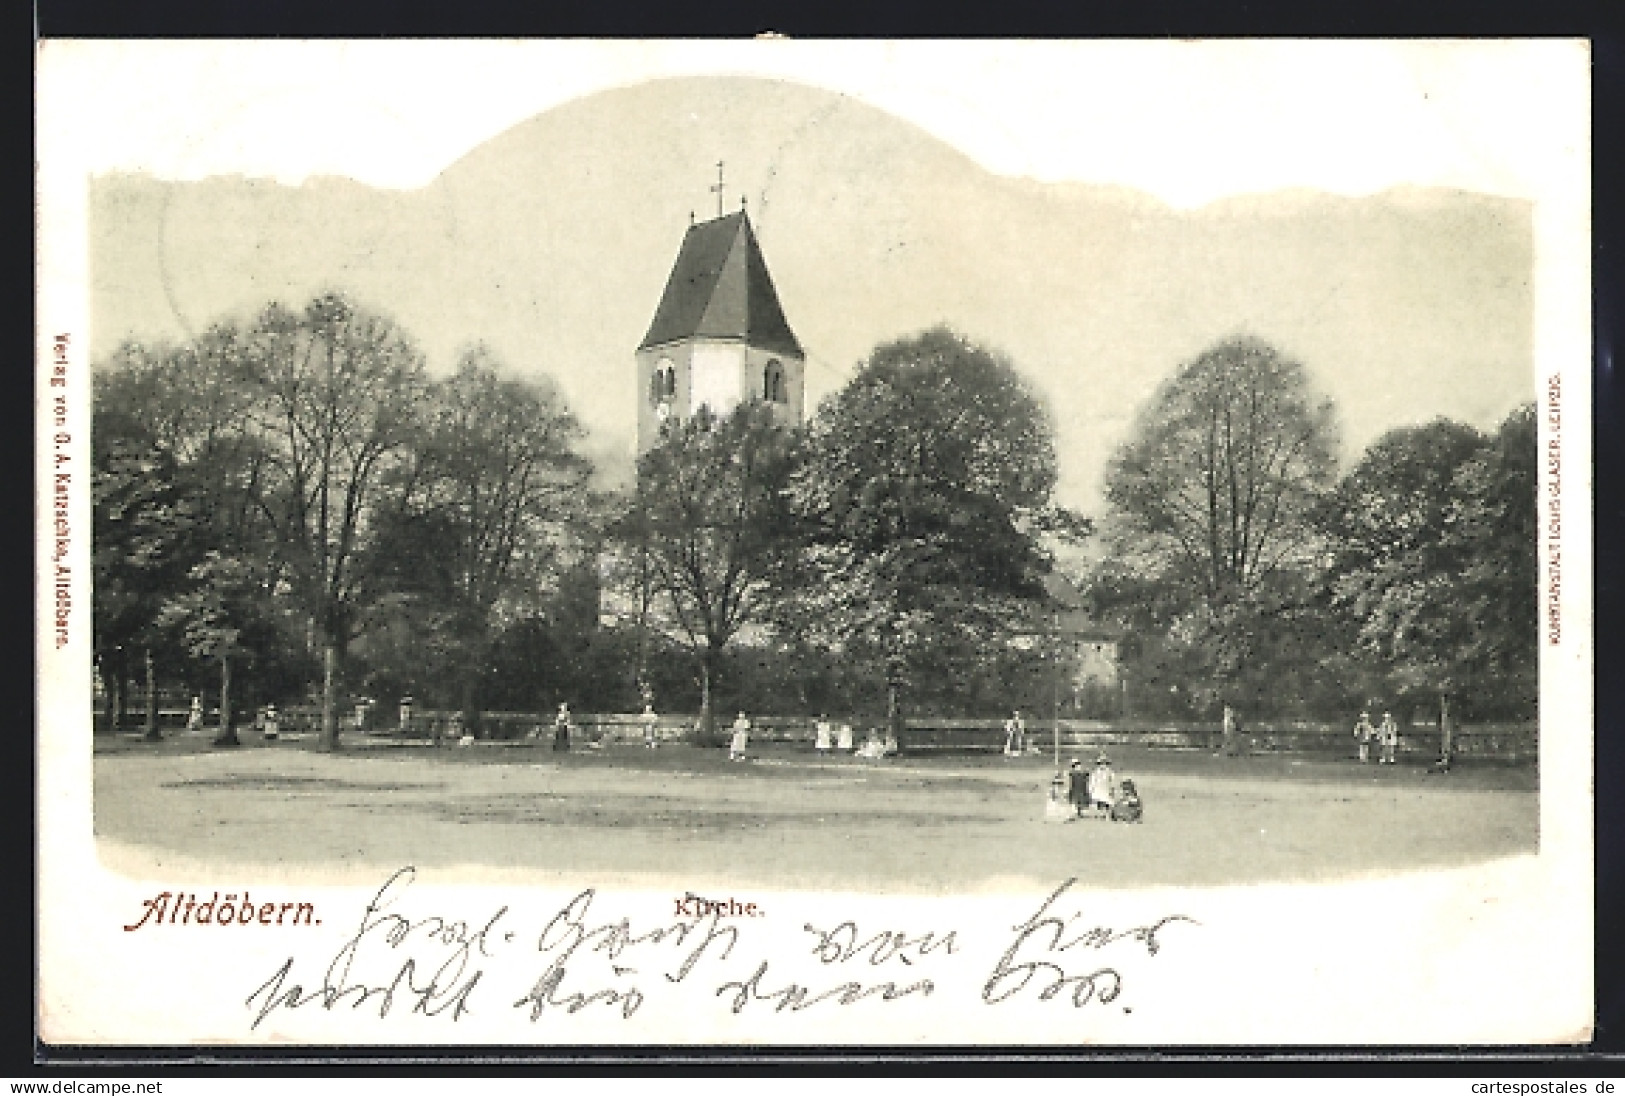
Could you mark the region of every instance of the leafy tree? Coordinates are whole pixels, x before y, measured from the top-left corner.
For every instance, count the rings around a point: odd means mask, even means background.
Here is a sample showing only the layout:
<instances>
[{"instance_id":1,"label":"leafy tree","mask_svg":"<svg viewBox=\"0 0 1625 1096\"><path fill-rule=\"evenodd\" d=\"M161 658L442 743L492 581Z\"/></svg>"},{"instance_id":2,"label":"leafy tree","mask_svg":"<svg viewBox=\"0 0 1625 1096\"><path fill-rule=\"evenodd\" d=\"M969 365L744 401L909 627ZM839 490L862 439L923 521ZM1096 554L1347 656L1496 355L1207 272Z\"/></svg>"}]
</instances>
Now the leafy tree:
<instances>
[{"instance_id":1,"label":"leafy tree","mask_svg":"<svg viewBox=\"0 0 1625 1096\"><path fill-rule=\"evenodd\" d=\"M240 326L230 320L218 322L193 341L177 346L165 344L153 347L130 341L118 348L97 380L98 400L125 412L184 469L219 543L244 560L264 553L255 551L267 533L257 494L266 455L250 425L257 395L250 351Z\"/></svg>"},{"instance_id":2,"label":"leafy tree","mask_svg":"<svg viewBox=\"0 0 1625 1096\"><path fill-rule=\"evenodd\" d=\"M252 371L254 434L264 461L254 494L291 593L314 626L323 657L322 747L331 750L339 746L338 691L342 667L364 591L363 559L378 527L376 521L391 475L422 430L421 406L426 384L422 357L412 340L389 319L360 309L336 294L317 296L298 313L276 304L265 309L245 338Z\"/></svg>"},{"instance_id":3,"label":"leafy tree","mask_svg":"<svg viewBox=\"0 0 1625 1096\"><path fill-rule=\"evenodd\" d=\"M1483 451L1459 473L1457 506L1447 526L1447 539L1460 544L1467 559L1461 574L1461 598L1474 623L1466 656L1481 670L1474 691L1490 694L1507 713L1531 719L1538 704L1538 656L1537 541L1539 536L1537 463L1539 458L1535 406L1530 402L1511 411Z\"/></svg>"},{"instance_id":4,"label":"leafy tree","mask_svg":"<svg viewBox=\"0 0 1625 1096\"><path fill-rule=\"evenodd\" d=\"M590 530L596 516L585 486L592 467L576 450L583 431L550 382L509 378L487 349L479 346L465 353L455 374L432 388L425 434L411 449L397 476L401 488L390 510L382 516L370 562L380 591L390 594L381 608L428 617L428 631L441 639L444 666L459 682L459 700L470 728L477 718L477 690L495 632L537 604L538 597L556 582L557 567L572 558L571 546Z\"/></svg>"},{"instance_id":5,"label":"leafy tree","mask_svg":"<svg viewBox=\"0 0 1625 1096\"><path fill-rule=\"evenodd\" d=\"M1524 694L1532 708L1535 667L1535 432L1533 407L1528 405L1511 414L1493 440L1467 425L1444 419L1389 432L1372 445L1339 487L1334 510L1338 539L1328 576L1332 604L1349 639L1349 661L1367 671L1367 679L1402 696L1426 692L1437 698L1447 757L1457 698L1473 693L1481 707L1493 707L1497 696Z\"/></svg>"},{"instance_id":6,"label":"leafy tree","mask_svg":"<svg viewBox=\"0 0 1625 1096\"><path fill-rule=\"evenodd\" d=\"M1244 676L1264 665L1284 617L1302 610L1306 575L1313 572L1322 546L1315 515L1335 479L1337 430L1333 406L1316 393L1305 368L1260 339L1242 336L1221 341L1181 368L1138 413L1131 437L1115 454L1106 470L1109 557L1094 582L1096 605L1139 627L1167 636L1172 646L1186 651L1189 672L1212 703L1234 695Z\"/></svg>"},{"instance_id":7,"label":"leafy tree","mask_svg":"<svg viewBox=\"0 0 1625 1096\"><path fill-rule=\"evenodd\" d=\"M160 621L179 632L191 656L217 664L220 676L220 730L215 745L239 745L233 719L232 664L249 660L276 642L277 634L259 570L249 563L212 551L190 571L191 588L168 598L160 614Z\"/></svg>"},{"instance_id":8,"label":"leafy tree","mask_svg":"<svg viewBox=\"0 0 1625 1096\"><path fill-rule=\"evenodd\" d=\"M1337 538L1329 573L1332 606L1339 612L1355 658L1374 668L1381 686L1404 693L1422 689L1436 691L1447 708L1449 694L1460 688L1471 621L1456 596L1465 553L1445 532L1456 511L1458 474L1480 454L1485 439L1472 427L1442 418L1423 426L1395 429L1374 442L1340 485L1334 503Z\"/></svg>"},{"instance_id":9,"label":"leafy tree","mask_svg":"<svg viewBox=\"0 0 1625 1096\"><path fill-rule=\"evenodd\" d=\"M817 532L805 556L795 611L827 643L856 656L872 653L885 669L888 720L895 730L901 724L901 694L910 681L957 643L978 646L1007 637L1024 609L1043 597L1040 578L1050 565L1038 537L1048 530L1082 534L1085 525L1049 505L1057 472L1047 415L1008 361L945 327L877 347L850 382L822 405L810 429L808 462L794 483L798 509Z\"/></svg>"},{"instance_id":10,"label":"leafy tree","mask_svg":"<svg viewBox=\"0 0 1625 1096\"><path fill-rule=\"evenodd\" d=\"M106 721L110 729L120 725L125 705L124 688L131 654L140 649L146 678L144 725L148 739L158 739L155 648L163 646L159 617L165 598L184 586L189 569L207 548L210 541L203 502L169 448L158 443L137 417L117 407L115 400L99 389L94 414L92 443L93 573L95 593L93 608L95 655L105 689Z\"/></svg>"},{"instance_id":11,"label":"leafy tree","mask_svg":"<svg viewBox=\"0 0 1625 1096\"><path fill-rule=\"evenodd\" d=\"M796 542L787 489L796 458L795 440L764 405L747 402L720 419L705 408L687 420L667 427L661 439L639 462L637 497L619 532L624 543L636 554L659 607L667 610L676 630L699 655L701 675L701 731L708 736L715 732L714 691L725 647L748 625L768 622L777 579L782 575Z\"/></svg>"}]
</instances>

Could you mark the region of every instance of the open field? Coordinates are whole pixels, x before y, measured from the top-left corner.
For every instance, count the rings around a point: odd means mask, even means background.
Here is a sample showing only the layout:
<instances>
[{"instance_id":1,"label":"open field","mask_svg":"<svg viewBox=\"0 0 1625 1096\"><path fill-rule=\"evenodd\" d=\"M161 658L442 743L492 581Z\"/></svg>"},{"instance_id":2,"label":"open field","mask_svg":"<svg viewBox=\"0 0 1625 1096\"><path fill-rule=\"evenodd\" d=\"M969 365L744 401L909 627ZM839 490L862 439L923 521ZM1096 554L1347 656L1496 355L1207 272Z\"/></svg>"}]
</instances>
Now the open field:
<instances>
[{"instance_id":1,"label":"open field","mask_svg":"<svg viewBox=\"0 0 1625 1096\"><path fill-rule=\"evenodd\" d=\"M1043 798L1053 768L1048 757L903 757L875 763L847 757L819 758L803 748L768 746L746 763L730 763L723 751L674 744L653 752L629 745L559 754L535 745L426 748L366 746L327 756L295 741L213 751L202 738L177 736L162 744L98 738L95 762L95 833L154 853L225 862L312 867L485 865L613 874L652 873L773 885L911 891L964 890L998 879L1076 876L1102 886L1215 885L1273 881L1324 881L1365 874L1462 865L1538 849L1538 799L1533 768L1465 767L1443 777L1422 770L1278 756L1223 758L1193 751L1114 749L1117 772L1135 780L1147 805L1139 825L1042 822Z\"/></svg>"}]
</instances>

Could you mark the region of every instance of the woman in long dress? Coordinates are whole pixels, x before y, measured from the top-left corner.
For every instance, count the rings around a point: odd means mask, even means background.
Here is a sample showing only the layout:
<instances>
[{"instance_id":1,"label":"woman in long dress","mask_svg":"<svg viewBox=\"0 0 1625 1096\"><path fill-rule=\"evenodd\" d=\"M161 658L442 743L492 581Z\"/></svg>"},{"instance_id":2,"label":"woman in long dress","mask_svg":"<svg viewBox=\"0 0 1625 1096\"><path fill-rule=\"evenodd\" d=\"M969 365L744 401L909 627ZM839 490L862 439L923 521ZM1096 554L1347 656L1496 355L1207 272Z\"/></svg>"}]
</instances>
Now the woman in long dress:
<instances>
[{"instance_id":1,"label":"woman in long dress","mask_svg":"<svg viewBox=\"0 0 1625 1096\"><path fill-rule=\"evenodd\" d=\"M748 742L748 737L751 724L745 713L741 711L733 724L729 755L729 760L740 761L745 759Z\"/></svg>"},{"instance_id":2,"label":"woman in long dress","mask_svg":"<svg viewBox=\"0 0 1625 1096\"><path fill-rule=\"evenodd\" d=\"M1117 793L1117 780L1109 759L1101 754L1088 778L1088 793L1092 810L1103 814L1109 812Z\"/></svg>"}]
</instances>

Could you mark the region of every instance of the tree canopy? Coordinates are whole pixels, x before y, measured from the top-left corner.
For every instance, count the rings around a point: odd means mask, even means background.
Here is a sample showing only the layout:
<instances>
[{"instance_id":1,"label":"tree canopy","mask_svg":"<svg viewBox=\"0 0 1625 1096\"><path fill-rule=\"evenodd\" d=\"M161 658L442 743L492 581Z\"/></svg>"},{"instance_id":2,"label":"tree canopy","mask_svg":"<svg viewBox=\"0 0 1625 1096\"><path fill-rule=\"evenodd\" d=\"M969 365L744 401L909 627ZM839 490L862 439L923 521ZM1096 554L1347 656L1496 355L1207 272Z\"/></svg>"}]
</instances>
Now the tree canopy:
<instances>
[{"instance_id":1,"label":"tree canopy","mask_svg":"<svg viewBox=\"0 0 1625 1096\"><path fill-rule=\"evenodd\" d=\"M1332 403L1317 393L1305 368L1258 338L1243 336L1223 340L1180 369L1138 414L1131 438L1111 460L1106 477L1106 497L1117 523L1119 548L1135 541L1139 555L1167 574L1189 584L1193 593L1216 603L1247 595L1280 570L1312 561L1318 541L1313 515L1336 476L1337 423Z\"/></svg>"},{"instance_id":2,"label":"tree canopy","mask_svg":"<svg viewBox=\"0 0 1625 1096\"><path fill-rule=\"evenodd\" d=\"M1532 405L1515 409L1493 437L1449 419L1394 429L1370 444L1344 476L1337 476L1335 410L1315 392L1305 368L1254 338L1222 341L1171 376L1140 411L1133 434L1107 467L1106 550L1089 579L1094 610L1129 627L1124 666L1151 710L1212 717L1222 703L1323 716L1342 706L1410 701L1439 709L1528 717L1535 704L1535 423Z\"/></svg>"},{"instance_id":3,"label":"tree canopy","mask_svg":"<svg viewBox=\"0 0 1625 1096\"><path fill-rule=\"evenodd\" d=\"M585 507L588 464L577 454L581 431L551 384L515 379L481 347L468 351L451 377L435 383L411 337L388 318L329 292L296 309L270 303L247 324L226 320L179 346L127 344L99 367L96 476L98 656L117 680L123 641L164 618L169 646L226 670L233 659L285 666L289 635L270 636L262 625L305 636L323 654L323 744L338 745L338 700L349 643L370 623L379 627L410 598L445 639L457 673L468 677L483 660L484 644L504 609L539 602L556 573L560 549L579 540L574 526Z\"/></svg>"},{"instance_id":4,"label":"tree canopy","mask_svg":"<svg viewBox=\"0 0 1625 1096\"><path fill-rule=\"evenodd\" d=\"M1048 412L1011 361L944 326L878 346L802 428L757 401L671 423L639 463L636 490L613 498L593 489L580 426L548 378L508 368L487 346L472 346L437 380L409 335L387 318L332 293L293 308L273 303L247 321L222 320L183 345L127 344L97 368L93 450L96 659L115 717L133 666L145 666L150 729L158 677L219 684L228 733L233 696L288 696L320 675L324 744L337 745L341 688L407 692L462 707L476 729L483 699L518 705L588 696L628 698L652 682L713 724L717 684L754 705L885 706L895 725L905 703L979 713L1057 681L1043 633L1059 546L1091 535L1092 523L1055 505L1056 457ZM1154 714L1213 717L1222 703L1306 715L1386 696L1486 716L1531 716L1536 706L1536 420L1532 404L1513 411L1492 435L1447 419L1389 431L1338 477L1336 413L1303 364L1252 336L1224 339L1174 371L1148 400L1106 469L1104 531L1086 584L1095 615L1123 627L1120 667ZM620 565L638 584L639 627L626 630L600 597Z\"/></svg>"},{"instance_id":5,"label":"tree canopy","mask_svg":"<svg viewBox=\"0 0 1625 1096\"><path fill-rule=\"evenodd\" d=\"M825 642L875 653L886 669L890 718L898 720L900 691L929 650L941 651L953 639L985 640L1012 626L1021 604L1043 599L1042 577L1051 565L1039 539L1045 530L1081 531L1084 525L1050 505L1057 472L1049 416L1010 362L945 327L877 347L845 387L823 403L809 428L808 460L795 479L796 506L813 531L804 562L813 580L800 584L799 612L823 631Z\"/></svg>"},{"instance_id":6,"label":"tree canopy","mask_svg":"<svg viewBox=\"0 0 1625 1096\"><path fill-rule=\"evenodd\" d=\"M744 402L719 419L705 406L687 420L666 426L658 443L639 461L636 499L623 529L629 550L638 554L641 573L682 634L700 655L702 682L701 722L707 734L714 728L713 693L724 647L748 624L767 622L786 561L795 548L795 524L786 493L796 458L796 439L763 404Z\"/></svg>"},{"instance_id":7,"label":"tree canopy","mask_svg":"<svg viewBox=\"0 0 1625 1096\"><path fill-rule=\"evenodd\" d=\"M1326 579L1339 629L1349 637L1349 661L1373 687L1401 695L1420 692L1436 694L1443 708L1467 689L1516 703L1521 690L1532 703L1535 650L1535 436L1532 404L1512 412L1493 439L1464 424L1444 419L1391 431L1375 441L1338 487L1330 512L1333 549Z\"/></svg>"},{"instance_id":8,"label":"tree canopy","mask_svg":"<svg viewBox=\"0 0 1625 1096\"><path fill-rule=\"evenodd\" d=\"M1219 342L1179 369L1138 413L1131 436L1111 459L1106 474L1108 560L1094 583L1098 606L1126 617L1184 654L1180 661L1193 687L1213 703L1268 657L1270 643L1302 603L1322 546L1316 515L1336 476L1337 423L1333 405L1317 392L1305 367L1258 338L1239 335Z\"/></svg>"},{"instance_id":9,"label":"tree canopy","mask_svg":"<svg viewBox=\"0 0 1625 1096\"><path fill-rule=\"evenodd\" d=\"M478 722L477 690L495 633L538 605L581 540L591 537L592 509L586 486L592 465L577 452L582 430L550 382L515 378L487 347L477 346L464 351L454 374L429 386L421 415L422 430L393 474L365 569L374 588L372 623L387 629L385 618L408 623L441 656L426 664L457 680L461 706L471 727Z\"/></svg>"}]
</instances>

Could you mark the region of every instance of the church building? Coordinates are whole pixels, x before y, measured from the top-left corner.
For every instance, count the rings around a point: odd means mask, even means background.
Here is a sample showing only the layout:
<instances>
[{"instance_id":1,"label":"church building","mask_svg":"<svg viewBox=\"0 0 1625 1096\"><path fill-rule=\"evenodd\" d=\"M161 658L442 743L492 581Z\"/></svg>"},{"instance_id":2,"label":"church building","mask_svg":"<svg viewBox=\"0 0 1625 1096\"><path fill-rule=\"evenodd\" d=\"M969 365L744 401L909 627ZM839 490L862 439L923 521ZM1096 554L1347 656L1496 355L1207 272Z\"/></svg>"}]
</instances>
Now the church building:
<instances>
[{"instance_id":1,"label":"church building","mask_svg":"<svg viewBox=\"0 0 1625 1096\"><path fill-rule=\"evenodd\" d=\"M719 416L745 401L762 400L788 424L800 423L805 410L805 355L785 316L748 215L743 208L739 212L689 226L652 321L636 352L638 380L637 451L640 456L657 442L663 423L687 419L703 405Z\"/></svg>"},{"instance_id":2,"label":"church building","mask_svg":"<svg viewBox=\"0 0 1625 1096\"><path fill-rule=\"evenodd\" d=\"M662 426L687 419L704 406L720 417L744 402L762 401L785 426L799 424L805 413L805 353L786 319L750 219L743 210L696 224L691 221L648 329L636 351L636 445L639 458L659 441ZM612 626L659 615L639 586L637 561L611 549L598 558L599 624Z\"/></svg>"}]
</instances>

